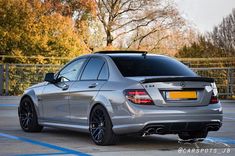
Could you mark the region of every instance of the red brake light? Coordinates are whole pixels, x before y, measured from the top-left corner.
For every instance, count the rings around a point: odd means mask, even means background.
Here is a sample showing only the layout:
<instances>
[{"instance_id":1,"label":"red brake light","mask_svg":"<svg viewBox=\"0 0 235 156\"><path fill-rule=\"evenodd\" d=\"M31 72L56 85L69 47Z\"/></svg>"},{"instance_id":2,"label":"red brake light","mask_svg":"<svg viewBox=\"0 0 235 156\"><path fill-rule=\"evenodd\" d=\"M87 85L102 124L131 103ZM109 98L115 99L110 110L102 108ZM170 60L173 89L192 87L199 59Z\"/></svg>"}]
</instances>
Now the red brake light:
<instances>
[{"instance_id":1,"label":"red brake light","mask_svg":"<svg viewBox=\"0 0 235 156\"><path fill-rule=\"evenodd\" d=\"M128 100L135 104L144 105L153 105L153 101L144 89L131 89L129 90L125 90L124 93Z\"/></svg>"},{"instance_id":2,"label":"red brake light","mask_svg":"<svg viewBox=\"0 0 235 156\"><path fill-rule=\"evenodd\" d=\"M215 104L219 102L219 100L217 96L212 95L210 100L210 104Z\"/></svg>"}]
</instances>

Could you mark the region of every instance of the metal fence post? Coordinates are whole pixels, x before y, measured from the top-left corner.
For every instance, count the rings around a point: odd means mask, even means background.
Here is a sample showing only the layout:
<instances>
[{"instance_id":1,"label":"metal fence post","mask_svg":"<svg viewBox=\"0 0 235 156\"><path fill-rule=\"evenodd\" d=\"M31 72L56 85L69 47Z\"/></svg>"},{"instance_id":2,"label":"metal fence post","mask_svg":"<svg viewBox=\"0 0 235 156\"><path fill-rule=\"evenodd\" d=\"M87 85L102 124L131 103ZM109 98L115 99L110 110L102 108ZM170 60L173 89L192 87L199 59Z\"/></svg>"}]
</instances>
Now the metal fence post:
<instances>
[{"instance_id":1,"label":"metal fence post","mask_svg":"<svg viewBox=\"0 0 235 156\"><path fill-rule=\"evenodd\" d=\"M227 72L228 70L227 77L228 75L227 80L227 84L228 82L227 87L227 91L228 95L231 95L229 96L233 95L233 77L232 73L233 75L232 70L233 69L229 68L228 68Z\"/></svg>"},{"instance_id":2,"label":"metal fence post","mask_svg":"<svg viewBox=\"0 0 235 156\"><path fill-rule=\"evenodd\" d=\"M235 84L234 78L235 74L234 76L235 72L235 69L230 68L230 85L231 95L233 96L234 95L233 88L234 82Z\"/></svg>"},{"instance_id":3,"label":"metal fence post","mask_svg":"<svg viewBox=\"0 0 235 156\"><path fill-rule=\"evenodd\" d=\"M0 64L0 96L4 95L3 94L3 89L4 81L3 83L4 77L4 73L3 64Z\"/></svg>"},{"instance_id":4,"label":"metal fence post","mask_svg":"<svg viewBox=\"0 0 235 156\"><path fill-rule=\"evenodd\" d=\"M229 96L230 90L230 71L228 67L227 72L227 84L226 91L228 94Z\"/></svg>"},{"instance_id":5,"label":"metal fence post","mask_svg":"<svg viewBox=\"0 0 235 156\"><path fill-rule=\"evenodd\" d=\"M9 64L7 63L5 67L6 67L5 70L5 95L8 95L9 93Z\"/></svg>"}]
</instances>

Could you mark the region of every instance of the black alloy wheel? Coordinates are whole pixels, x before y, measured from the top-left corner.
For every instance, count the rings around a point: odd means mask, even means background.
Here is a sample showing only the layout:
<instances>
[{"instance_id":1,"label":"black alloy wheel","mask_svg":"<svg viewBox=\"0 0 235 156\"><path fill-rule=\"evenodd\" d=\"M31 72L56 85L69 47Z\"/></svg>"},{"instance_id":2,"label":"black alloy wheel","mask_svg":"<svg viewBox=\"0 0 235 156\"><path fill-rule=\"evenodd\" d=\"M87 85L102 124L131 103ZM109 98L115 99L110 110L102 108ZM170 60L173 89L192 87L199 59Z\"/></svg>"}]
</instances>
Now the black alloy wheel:
<instances>
[{"instance_id":1,"label":"black alloy wheel","mask_svg":"<svg viewBox=\"0 0 235 156\"><path fill-rule=\"evenodd\" d=\"M22 100L19 107L18 112L19 117L20 125L23 130L27 132L38 132L42 131L43 127L38 124L36 111L35 110L34 105L30 98L27 97L23 99Z\"/></svg>"},{"instance_id":2,"label":"black alloy wheel","mask_svg":"<svg viewBox=\"0 0 235 156\"><path fill-rule=\"evenodd\" d=\"M112 129L112 123L106 110L103 106L99 105L92 109L90 117L89 128L91 137L94 142L98 145L108 145L115 144L117 141L117 135L115 134L114 133Z\"/></svg>"}]
</instances>

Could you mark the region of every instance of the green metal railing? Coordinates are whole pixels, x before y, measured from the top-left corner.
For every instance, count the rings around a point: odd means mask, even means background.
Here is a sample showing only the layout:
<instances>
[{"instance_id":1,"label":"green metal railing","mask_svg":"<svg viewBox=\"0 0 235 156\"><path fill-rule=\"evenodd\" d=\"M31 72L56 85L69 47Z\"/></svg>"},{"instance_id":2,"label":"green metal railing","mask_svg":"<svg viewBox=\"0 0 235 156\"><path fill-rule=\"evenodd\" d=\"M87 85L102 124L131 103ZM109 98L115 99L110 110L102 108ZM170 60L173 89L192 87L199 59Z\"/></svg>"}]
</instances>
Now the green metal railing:
<instances>
[{"instance_id":1,"label":"green metal railing","mask_svg":"<svg viewBox=\"0 0 235 156\"><path fill-rule=\"evenodd\" d=\"M43 80L45 73L50 72L57 72L60 67L61 69L61 65L41 64L11 64L5 63L7 64L0 64L0 95L18 95L22 94L25 89L30 86L39 82L43 81ZM219 95L223 97L230 97L234 96L235 90L235 68L229 67L224 67L220 68L192 68L195 72L202 76L214 78L216 82L219 91Z\"/></svg>"}]
</instances>

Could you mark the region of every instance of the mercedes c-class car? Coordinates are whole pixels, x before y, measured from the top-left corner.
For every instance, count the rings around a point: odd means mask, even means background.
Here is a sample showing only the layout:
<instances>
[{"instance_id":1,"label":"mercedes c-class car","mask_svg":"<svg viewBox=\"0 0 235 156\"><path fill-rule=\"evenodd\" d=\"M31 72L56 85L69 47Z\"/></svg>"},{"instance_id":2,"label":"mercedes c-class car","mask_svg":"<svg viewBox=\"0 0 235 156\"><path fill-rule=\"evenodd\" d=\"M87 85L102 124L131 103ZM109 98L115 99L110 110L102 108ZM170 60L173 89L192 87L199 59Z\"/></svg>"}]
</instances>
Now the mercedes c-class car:
<instances>
[{"instance_id":1,"label":"mercedes c-class car","mask_svg":"<svg viewBox=\"0 0 235 156\"><path fill-rule=\"evenodd\" d=\"M20 124L23 130L27 132L39 132L46 126L62 128L90 133L92 140L98 145L105 145L116 144L119 135L135 134L143 136L154 134L178 134L180 140L196 140L200 141L207 137L208 131L217 131L221 127L223 118L221 105L217 97L218 92L215 84L214 79L199 76L185 65L177 60L167 56L151 54L140 51L103 51L86 55L76 58L67 64L56 73L47 73L43 82L30 87L24 92L19 105L18 112Z\"/></svg>"}]
</instances>

